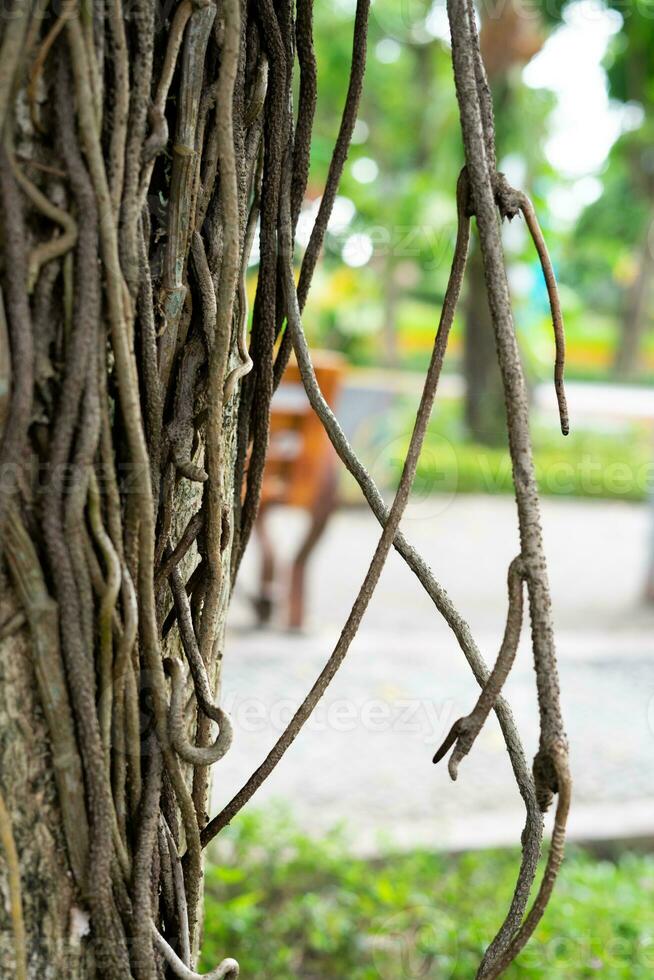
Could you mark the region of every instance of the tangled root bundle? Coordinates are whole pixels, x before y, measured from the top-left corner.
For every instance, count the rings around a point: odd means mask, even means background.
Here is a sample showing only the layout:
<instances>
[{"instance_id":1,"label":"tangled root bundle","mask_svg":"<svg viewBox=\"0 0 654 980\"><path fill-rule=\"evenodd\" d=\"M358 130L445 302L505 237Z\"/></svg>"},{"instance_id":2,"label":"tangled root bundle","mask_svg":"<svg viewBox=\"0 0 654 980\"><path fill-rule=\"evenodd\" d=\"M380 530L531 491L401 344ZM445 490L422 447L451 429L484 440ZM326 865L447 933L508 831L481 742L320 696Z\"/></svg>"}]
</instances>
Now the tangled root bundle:
<instances>
[{"instance_id":1,"label":"tangled root bundle","mask_svg":"<svg viewBox=\"0 0 654 980\"><path fill-rule=\"evenodd\" d=\"M402 476L390 509L350 446L318 387L301 318L350 144L363 83L369 0L357 0L348 90L321 203L295 284L295 232L307 184L317 92L312 0L182 1L164 10L149 0L54 5L14 0L0 52L0 195L4 215L0 339L6 334L9 356L0 358L2 492L0 502L3 559L22 611L2 632L25 628L30 633L36 682L49 733L68 860L80 901L89 909L97 975L110 978L195 977L201 917L202 850L255 793L292 743L338 669L360 625L391 547L401 554L452 630L483 691L471 714L457 722L434 761L452 749L452 778L492 709L497 713L526 813L519 876L510 908L478 971L481 978L497 977L525 944L542 915L561 863L570 789L524 383L514 332L498 220L523 213L537 248L550 294L557 352L555 378L563 433L569 430L563 382L563 325L552 267L532 206L496 169L493 113L470 0L449 0L453 62L465 157L457 188L458 230L449 283ZM302 705L263 762L219 815L208 818L209 772L231 746L232 726L218 702L225 608L258 511L267 448L271 398L293 350L311 404L382 528L379 543L337 644ZM509 607L505 637L495 667L489 672L466 624L399 526L414 478L463 281L472 216L477 225L505 395L522 549L509 570ZM527 591L541 722L540 750L531 773L502 690L516 653ZM543 812L556 794L559 803L544 877L531 909L526 912L541 847ZM250 329L244 282L256 225L260 225L260 261ZM12 904L17 941L25 960L20 894ZM238 963L226 957L209 977L237 976ZM292 106L295 70L299 70L298 105Z\"/></svg>"}]
</instances>

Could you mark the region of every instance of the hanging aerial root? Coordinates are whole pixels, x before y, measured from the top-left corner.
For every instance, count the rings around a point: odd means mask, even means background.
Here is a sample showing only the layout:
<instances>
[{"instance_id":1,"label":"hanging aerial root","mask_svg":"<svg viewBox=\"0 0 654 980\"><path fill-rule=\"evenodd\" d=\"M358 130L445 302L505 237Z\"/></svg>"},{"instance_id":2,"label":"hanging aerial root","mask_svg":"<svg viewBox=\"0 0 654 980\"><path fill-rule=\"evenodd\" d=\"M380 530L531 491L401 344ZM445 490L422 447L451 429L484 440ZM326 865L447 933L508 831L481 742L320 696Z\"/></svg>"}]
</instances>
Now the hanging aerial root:
<instances>
[{"instance_id":1,"label":"hanging aerial root","mask_svg":"<svg viewBox=\"0 0 654 980\"><path fill-rule=\"evenodd\" d=\"M130 86L130 77L125 24L126 20L121 0L109 0L107 7L107 19L113 46L113 89L112 122L109 153L109 170L112 204L115 212L119 213L123 194L125 165L125 151L129 118Z\"/></svg>"},{"instance_id":2,"label":"hanging aerial root","mask_svg":"<svg viewBox=\"0 0 654 980\"><path fill-rule=\"evenodd\" d=\"M555 341L555 358L554 379L562 435L569 435L569 417L564 382L565 360L565 335L563 317L557 282L550 256L532 202L525 193L512 187L502 172L493 172L492 177L494 197L501 217L511 221L518 213L522 212L538 255L548 294Z\"/></svg>"},{"instance_id":3,"label":"hanging aerial root","mask_svg":"<svg viewBox=\"0 0 654 980\"><path fill-rule=\"evenodd\" d=\"M0 64L2 68L0 72L0 135L5 131L5 123L8 117L15 77L21 62L24 40L27 33L32 10L31 3L18 3L11 6L8 16L6 9L0 52Z\"/></svg>"},{"instance_id":4,"label":"hanging aerial root","mask_svg":"<svg viewBox=\"0 0 654 980\"><path fill-rule=\"evenodd\" d=\"M89 482L88 514L94 537L103 557L107 572L99 613L101 694L100 703L100 729L105 751L107 770L110 771L111 727L113 704L113 617L121 587L122 577L120 561L111 539L104 526L102 518L100 492L96 474L92 471Z\"/></svg>"},{"instance_id":5,"label":"hanging aerial root","mask_svg":"<svg viewBox=\"0 0 654 980\"><path fill-rule=\"evenodd\" d=\"M191 516L175 548L167 553L163 559L162 563L155 576L155 588L159 587L169 576L173 570L184 558L195 541L204 523L204 518L202 512L198 511Z\"/></svg>"},{"instance_id":6,"label":"hanging aerial root","mask_svg":"<svg viewBox=\"0 0 654 980\"><path fill-rule=\"evenodd\" d=\"M370 0L357 0L353 34L353 41L348 88L338 133L317 215L301 265L297 289L300 313L304 308L317 262L322 246L342 175L357 117L362 90L366 63L368 23ZM274 366L274 388L278 387L288 362L292 348L292 337L287 329L281 340Z\"/></svg>"},{"instance_id":7,"label":"hanging aerial root","mask_svg":"<svg viewBox=\"0 0 654 980\"><path fill-rule=\"evenodd\" d=\"M241 789L226 806L207 826L202 833L202 842L205 846L245 805L270 774L295 739L334 677L349 650L376 587L408 501L437 388L446 348L458 301L466 262L469 237L468 194L467 175L464 169L460 175L457 194L459 222L455 252L438 328L417 414L401 477L396 494L370 565L335 648L305 699L263 762ZM293 268L292 225L290 198L290 168L288 168L282 200L282 227L281 252L284 276L284 292L289 328L295 338L303 331Z\"/></svg>"},{"instance_id":8,"label":"hanging aerial root","mask_svg":"<svg viewBox=\"0 0 654 980\"><path fill-rule=\"evenodd\" d=\"M248 327L248 306L246 284L247 268L259 216L261 199L262 155L253 178L253 198L248 215L238 281L238 317L237 340L240 363L229 372L225 381L223 400L226 405L235 391L238 382L252 370L253 362L248 349L247 337Z\"/></svg>"},{"instance_id":9,"label":"hanging aerial root","mask_svg":"<svg viewBox=\"0 0 654 980\"><path fill-rule=\"evenodd\" d=\"M213 697L205 663L200 651L194 627L189 599L179 569L174 567L169 578L177 612L177 619L184 652L187 658L194 685L196 698L201 711L210 719L221 725L225 716L221 708L213 703Z\"/></svg>"},{"instance_id":10,"label":"hanging aerial root","mask_svg":"<svg viewBox=\"0 0 654 980\"><path fill-rule=\"evenodd\" d=\"M527 584L540 723L540 747L533 766L534 783L539 809L545 810L556 793L559 797L553 838L543 881L532 910L509 943L493 943L480 966L479 977L499 976L529 939L548 901L561 863L570 799L570 777L560 701L557 660L554 645L550 594L540 520L540 511L531 444L527 392L515 332L497 209L503 216L512 217L525 205L524 197L508 187L496 170L494 155L494 128L492 102L487 96L487 81L482 59L476 55L479 42L472 0L448 0L447 6L452 40L452 61L465 152L480 241L486 286L507 410L507 427L516 497L524 573ZM506 937L509 920L514 921L511 909L499 933ZM562 429L567 427L566 412L561 412ZM562 362L559 358L557 373L562 378ZM555 330L562 326L555 316Z\"/></svg>"},{"instance_id":11,"label":"hanging aerial root","mask_svg":"<svg viewBox=\"0 0 654 980\"><path fill-rule=\"evenodd\" d=\"M179 327L187 295L184 273L188 254L189 234L192 221L192 204L196 165L195 144L204 72L204 61L212 25L216 14L216 7L210 3L195 6L186 30L181 61L180 94L178 100L167 218L166 246L164 250L162 276L158 302L162 319L159 341L159 371L163 396L165 401L177 346Z\"/></svg>"},{"instance_id":12,"label":"hanging aerial root","mask_svg":"<svg viewBox=\"0 0 654 980\"><path fill-rule=\"evenodd\" d=\"M515 659L520 636L523 614L523 585L524 569L520 555L510 565L508 575L508 589L509 601L506 625L503 641L496 662L472 712L456 721L441 746L434 755L433 762L437 763L443 759L451 747L456 746L449 761L448 768L452 780L456 780L460 763L470 751L489 714L495 705Z\"/></svg>"},{"instance_id":13,"label":"hanging aerial root","mask_svg":"<svg viewBox=\"0 0 654 980\"><path fill-rule=\"evenodd\" d=\"M148 770L144 782L143 796L140 808L138 830L131 884L131 892L133 900L133 911L130 917L132 933L130 955L138 980L157 976L152 939L148 923L151 917L152 889L152 867L155 848L157 844L162 784L162 757L159 748L155 747L150 757Z\"/></svg>"},{"instance_id":14,"label":"hanging aerial root","mask_svg":"<svg viewBox=\"0 0 654 980\"><path fill-rule=\"evenodd\" d=\"M168 127L165 115L165 107L182 43L186 26L193 11L193 3L189 0L182 0L176 9L169 33L167 48L154 99L148 112L149 120L152 131L143 148L144 171L141 178L140 211L144 204L150 184L155 157L165 148L168 141Z\"/></svg>"},{"instance_id":15,"label":"hanging aerial root","mask_svg":"<svg viewBox=\"0 0 654 980\"><path fill-rule=\"evenodd\" d=\"M155 320L152 278L148 253L148 246L150 238L150 221L148 212L144 209L138 222L137 241L139 280L136 298L140 330L142 375L145 394L145 417L147 441L153 472L157 473L161 464L161 450L163 402L158 367L157 334ZM158 507L158 492L155 497L155 508Z\"/></svg>"},{"instance_id":16,"label":"hanging aerial root","mask_svg":"<svg viewBox=\"0 0 654 980\"><path fill-rule=\"evenodd\" d=\"M191 253L195 272L198 282L202 303L202 324L207 350L211 351L214 343L217 317L217 303L216 294L207 259L204 243L198 231L193 231L191 238Z\"/></svg>"},{"instance_id":17,"label":"hanging aerial root","mask_svg":"<svg viewBox=\"0 0 654 980\"><path fill-rule=\"evenodd\" d=\"M570 809L572 780L569 769L567 744L563 741L560 745L551 747L549 751L549 757L553 765L557 782L557 805L546 865L538 892L532 906L519 929L506 950L495 959L489 957L482 962L478 974L479 980L494 980L501 975L515 959L528 943L539 923L549 903L564 857L567 823Z\"/></svg>"},{"instance_id":18,"label":"hanging aerial root","mask_svg":"<svg viewBox=\"0 0 654 980\"><path fill-rule=\"evenodd\" d=\"M3 480L3 491L0 495L0 554L3 548L2 533L10 496L14 489L25 450L32 409L35 366L35 355L32 320L27 293L27 279L28 261L26 251L26 228L21 197L17 189L8 154L4 145L0 140L0 201L3 211L3 226L5 270L11 269L11 275L5 279L3 311L6 315L11 354L11 388L8 408L3 419L4 426L0 443L0 470ZM0 84L0 122L3 118L2 105L2 87ZM6 41L10 40L8 31Z\"/></svg>"},{"instance_id":19,"label":"hanging aerial root","mask_svg":"<svg viewBox=\"0 0 654 980\"><path fill-rule=\"evenodd\" d=\"M300 72L298 112L293 144L293 173L291 189L291 214L294 234L308 182L313 126L317 101L317 65L313 37L313 0L298 0L295 29L298 59Z\"/></svg>"},{"instance_id":20,"label":"hanging aerial root","mask_svg":"<svg viewBox=\"0 0 654 980\"><path fill-rule=\"evenodd\" d=\"M40 45L32 66L26 92L31 118L34 126L40 133L45 131L39 119L36 104L37 89L47 59L54 43L64 27L68 19L76 13L76 3L69 2L64 4L64 8L57 18Z\"/></svg>"},{"instance_id":21,"label":"hanging aerial root","mask_svg":"<svg viewBox=\"0 0 654 980\"><path fill-rule=\"evenodd\" d=\"M200 338L196 334L185 347L178 373L175 401L175 414L166 429L170 445L171 457L177 470L185 477L193 482L205 483L208 477L204 468L192 461L192 456L195 433L193 415L196 398L196 387L198 374L206 359L204 347Z\"/></svg>"},{"instance_id":22,"label":"hanging aerial root","mask_svg":"<svg viewBox=\"0 0 654 980\"><path fill-rule=\"evenodd\" d=\"M270 0L257 0L257 9L261 21L262 43L270 62L269 82L264 110L264 157L261 199L260 252L259 272L253 310L250 356L254 363L240 410L248 409L247 429L251 446L238 532L238 545L234 558L234 568L238 568L257 517L263 484L263 478L269 439L270 405L274 389L273 378L274 348L280 302L279 290L280 264L285 260L279 253L280 198L284 157L290 133L290 75L286 48L275 4Z\"/></svg>"},{"instance_id":23,"label":"hanging aerial root","mask_svg":"<svg viewBox=\"0 0 654 980\"><path fill-rule=\"evenodd\" d=\"M558 404L562 435L569 435L569 418L564 383L565 359L565 336L562 312L556 278L545 240L532 204L526 194L520 193L520 206L539 257L548 293L553 325L556 352L554 376L555 388Z\"/></svg>"}]
</instances>

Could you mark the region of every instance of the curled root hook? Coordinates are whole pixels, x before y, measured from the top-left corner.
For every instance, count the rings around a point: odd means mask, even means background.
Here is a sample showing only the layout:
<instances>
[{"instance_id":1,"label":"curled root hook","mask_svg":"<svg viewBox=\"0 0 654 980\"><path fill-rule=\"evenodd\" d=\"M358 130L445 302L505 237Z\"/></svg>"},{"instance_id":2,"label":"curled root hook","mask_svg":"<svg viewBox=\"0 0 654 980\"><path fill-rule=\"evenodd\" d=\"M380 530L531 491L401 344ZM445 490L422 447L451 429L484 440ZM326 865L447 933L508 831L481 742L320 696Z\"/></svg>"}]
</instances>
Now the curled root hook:
<instances>
[{"instance_id":1,"label":"curled root hook","mask_svg":"<svg viewBox=\"0 0 654 980\"><path fill-rule=\"evenodd\" d=\"M559 293L552 262L532 202L525 193L512 187L502 172L495 172L493 179L493 187L496 204L502 217L511 221L518 213L522 212L537 252L547 289L552 319L556 349L554 377L562 435L569 435L569 418L564 383L565 357L565 331Z\"/></svg>"},{"instance_id":2,"label":"curled root hook","mask_svg":"<svg viewBox=\"0 0 654 980\"><path fill-rule=\"evenodd\" d=\"M508 591L509 601L504 638L495 664L471 713L457 720L452 727L441 746L434 755L433 762L437 763L442 760L453 745L455 746L448 765L448 771L453 781L457 779L459 765L471 749L488 716L495 705L515 659L520 636L523 614L523 583L525 574L522 557L518 555L510 564L508 574Z\"/></svg>"},{"instance_id":3,"label":"curled root hook","mask_svg":"<svg viewBox=\"0 0 654 980\"><path fill-rule=\"evenodd\" d=\"M536 249L540 262L548 293L554 333L556 350L554 376L555 388L559 412L561 430L563 435L568 435L570 430L568 409L564 383L565 357L565 338L564 325L557 283L551 259L532 203L525 193L519 193L519 204Z\"/></svg>"},{"instance_id":4,"label":"curled root hook","mask_svg":"<svg viewBox=\"0 0 654 980\"><path fill-rule=\"evenodd\" d=\"M187 737L184 710L185 694L184 673L181 662L174 658L167 658L164 665L171 678L172 688L169 716L169 734L174 749L183 760L194 766L209 766L220 760L230 748L233 740L233 727L230 718L223 709L216 707L214 711L215 720L219 726L219 731L213 746L199 747L190 743Z\"/></svg>"},{"instance_id":5,"label":"curled root hook","mask_svg":"<svg viewBox=\"0 0 654 980\"><path fill-rule=\"evenodd\" d=\"M171 452L175 468L186 478L192 482L203 483L207 481L208 475L202 466L193 463L189 456L177 450L177 447L173 447Z\"/></svg>"},{"instance_id":6,"label":"curled root hook","mask_svg":"<svg viewBox=\"0 0 654 980\"><path fill-rule=\"evenodd\" d=\"M237 340L240 363L230 371L225 381L224 394L223 399L225 404L230 400L238 382L252 370L253 362L248 349L248 306L246 286L247 265L255 233L260 210L263 156L261 153L254 178L254 195L247 220L244 244L238 281L238 296L239 316Z\"/></svg>"},{"instance_id":7,"label":"curled root hook","mask_svg":"<svg viewBox=\"0 0 654 980\"><path fill-rule=\"evenodd\" d=\"M154 922L151 923L154 943L155 947L166 961L175 976L183 980L236 980L239 974L239 965L237 961L231 958L226 958L211 972L203 975L197 973L186 966L159 932Z\"/></svg>"}]
</instances>

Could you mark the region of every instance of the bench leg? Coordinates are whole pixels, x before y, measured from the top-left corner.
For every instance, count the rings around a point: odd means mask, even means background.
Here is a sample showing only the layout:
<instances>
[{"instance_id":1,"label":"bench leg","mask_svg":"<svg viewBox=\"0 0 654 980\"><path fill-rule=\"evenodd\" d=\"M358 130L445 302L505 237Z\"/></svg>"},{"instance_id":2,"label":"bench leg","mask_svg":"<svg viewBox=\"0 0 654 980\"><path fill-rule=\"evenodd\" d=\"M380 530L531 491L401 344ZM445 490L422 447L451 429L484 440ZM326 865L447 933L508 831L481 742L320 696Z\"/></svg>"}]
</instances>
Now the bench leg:
<instances>
[{"instance_id":1,"label":"bench leg","mask_svg":"<svg viewBox=\"0 0 654 980\"><path fill-rule=\"evenodd\" d=\"M261 562L259 580L259 591L253 602L259 625L263 626L269 622L273 611L273 590L275 570L275 557L273 544L269 535L266 521L267 517L267 508L262 507L255 524L255 532L259 540L261 549Z\"/></svg>"},{"instance_id":2,"label":"bench leg","mask_svg":"<svg viewBox=\"0 0 654 980\"><path fill-rule=\"evenodd\" d=\"M290 629L301 629L304 622L305 600L305 576L307 563L313 550L320 539L336 506L338 482L338 471L333 465L326 470L320 490L310 514L310 524L306 535L294 559L291 570L288 625Z\"/></svg>"}]
</instances>

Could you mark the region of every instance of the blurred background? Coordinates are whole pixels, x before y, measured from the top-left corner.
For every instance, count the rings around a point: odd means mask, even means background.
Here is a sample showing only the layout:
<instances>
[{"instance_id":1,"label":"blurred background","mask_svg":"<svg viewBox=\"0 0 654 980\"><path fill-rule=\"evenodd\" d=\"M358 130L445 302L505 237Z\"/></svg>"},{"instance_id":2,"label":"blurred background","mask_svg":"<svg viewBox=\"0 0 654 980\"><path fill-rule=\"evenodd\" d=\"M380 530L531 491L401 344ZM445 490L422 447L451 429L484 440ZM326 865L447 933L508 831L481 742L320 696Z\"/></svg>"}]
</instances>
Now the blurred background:
<instances>
[{"instance_id":1,"label":"blurred background","mask_svg":"<svg viewBox=\"0 0 654 980\"><path fill-rule=\"evenodd\" d=\"M510 976L654 976L654 933L641 916L654 894L654 765L654 329L654 11L647 1L488 0L480 8L482 49L495 99L499 168L534 201L559 281L565 320L571 435L560 435L552 377L554 348L547 294L536 254L521 217L503 228L518 337L530 389L533 436L552 589L564 708L576 787L570 836L589 849L575 854L534 949ZM374 978L473 976L474 958L500 922L502 903L511 894L513 853L479 858L479 848L516 847L524 818L498 726L492 717L454 783L430 758L455 719L471 710L477 689L454 638L409 570L392 554L352 650L311 721L257 796L258 815L241 817L219 847L207 895L219 897L222 926L207 920L217 943L256 931L262 939L248 975ZM374 0L365 88L353 142L304 318L321 380L350 441L390 500L401 469L442 303L456 230L455 184L463 161L444 0ZM353 482L333 460L291 370L276 398L263 512L235 592L223 674L223 702L235 720L236 744L217 771L214 804L222 807L264 757L328 658L370 561L380 531ZM495 657L504 627L507 565L519 549L502 399L480 257L473 235L466 284L404 528L468 622L487 661ZM348 80L354 1L335 0L315 7L319 92L309 191L298 229L298 243L307 243L339 125ZM536 749L539 726L527 629L506 691L530 758ZM264 908L272 902L280 912L272 926ZM253 840L267 857L248 859ZM255 249L249 287L257 283ZM344 823L346 843L333 830Z\"/></svg>"}]
</instances>

